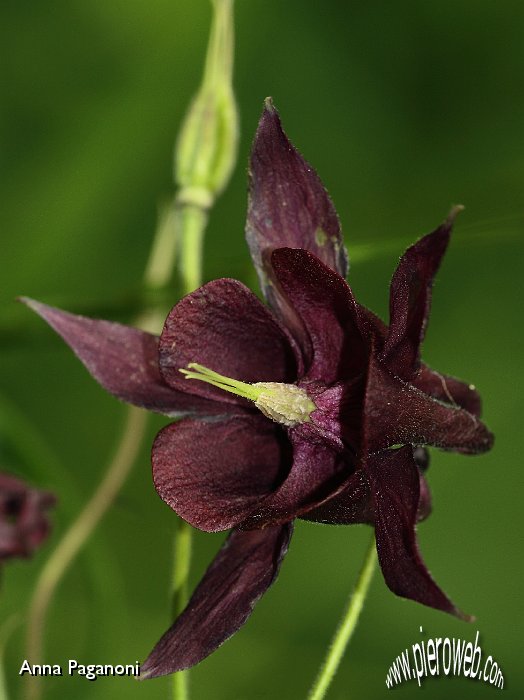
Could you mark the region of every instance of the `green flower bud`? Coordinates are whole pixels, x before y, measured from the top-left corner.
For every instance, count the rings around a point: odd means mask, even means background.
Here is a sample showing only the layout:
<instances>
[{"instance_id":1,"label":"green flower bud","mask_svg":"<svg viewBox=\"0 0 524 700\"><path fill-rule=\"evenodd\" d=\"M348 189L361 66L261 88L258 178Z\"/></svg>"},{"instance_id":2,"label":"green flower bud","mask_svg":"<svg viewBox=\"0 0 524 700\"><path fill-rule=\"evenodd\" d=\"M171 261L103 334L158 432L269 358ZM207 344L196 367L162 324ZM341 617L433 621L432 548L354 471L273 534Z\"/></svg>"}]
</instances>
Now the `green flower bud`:
<instances>
[{"instance_id":1,"label":"green flower bud","mask_svg":"<svg viewBox=\"0 0 524 700\"><path fill-rule=\"evenodd\" d=\"M236 160L238 137L238 116L232 86L233 60L233 0L213 0L214 12L202 83L190 106L179 136L175 153L175 179L179 189L177 200L180 204L194 205L202 209L209 209L215 198L227 185Z\"/></svg>"}]
</instances>

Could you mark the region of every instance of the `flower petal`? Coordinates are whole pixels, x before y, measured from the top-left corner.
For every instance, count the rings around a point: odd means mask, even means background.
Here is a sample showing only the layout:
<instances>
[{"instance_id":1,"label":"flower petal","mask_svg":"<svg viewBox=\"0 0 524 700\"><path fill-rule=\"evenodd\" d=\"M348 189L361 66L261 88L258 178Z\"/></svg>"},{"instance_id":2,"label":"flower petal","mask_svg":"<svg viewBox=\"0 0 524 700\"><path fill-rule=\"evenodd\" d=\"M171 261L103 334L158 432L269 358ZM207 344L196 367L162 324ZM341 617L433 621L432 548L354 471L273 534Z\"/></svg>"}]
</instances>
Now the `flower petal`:
<instances>
[{"instance_id":1,"label":"flower petal","mask_svg":"<svg viewBox=\"0 0 524 700\"><path fill-rule=\"evenodd\" d=\"M361 440L362 405L366 383L363 374L353 379L332 384L327 387L321 382L307 380L299 382L299 386L307 391L308 395L315 405L317 409L311 413L308 428L313 428L321 439L338 452L349 450L354 454L358 452Z\"/></svg>"},{"instance_id":2,"label":"flower petal","mask_svg":"<svg viewBox=\"0 0 524 700\"><path fill-rule=\"evenodd\" d=\"M390 290L390 320L388 336L380 358L387 366L392 373L405 380L410 380L419 365L420 346L424 336L431 300L431 289L433 281L447 247L455 216L463 207L455 207L444 223L433 232L425 236L407 250L402 257L392 280Z\"/></svg>"},{"instance_id":3,"label":"flower petal","mask_svg":"<svg viewBox=\"0 0 524 700\"><path fill-rule=\"evenodd\" d=\"M405 447L395 450L389 450L370 456L365 465L373 497L375 513L375 528L378 557L386 583L391 590L398 595L457 616L462 619L469 620L447 597L433 580L420 555L416 540L415 530L420 490L418 469L414 461L411 447Z\"/></svg>"},{"instance_id":4,"label":"flower petal","mask_svg":"<svg viewBox=\"0 0 524 700\"><path fill-rule=\"evenodd\" d=\"M226 413L223 406L171 389L161 377L158 366L158 338L151 334L122 324L75 315L27 298L20 299L43 318L66 342L91 374L103 388L118 398L138 406L171 416L179 416L198 412L207 415Z\"/></svg>"},{"instance_id":5,"label":"flower petal","mask_svg":"<svg viewBox=\"0 0 524 700\"><path fill-rule=\"evenodd\" d=\"M56 504L56 498L52 493L32 488L22 481L8 474L0 473L0 561L15 557L28 557L43 542L49 533L50 527L50 522L46 511Z\"/></svg>"},{"instance_id":6,"label":"flower petal","mask_svg":"<svg viewBox=\"0 0 524 700\"><path fill-rule=\"evenodd\" d=\"M426 519L432 513L432 503L430 490L426 479L423 473L421 473L419 468L419 491L420 493L416 521L420 522Z\"/></svg>"},{"instance_id":7,"label":"flower petal","mask_svg":"<svg viewBox=\"0 0 524 700\"><path fill-rule=\"evenodd\" d=\"M413 449L413 459L419 470L419 477L420 495L417 516L417 521L425 520L432 513L432 501L429 486L425 477L425 473L429 467L430 459L429 451L427 448L420 446L415 446Z\"/></svg>"},{"instance_id":8,"label":"flower petal","mask_svg":"<svg viewBox=\"0 0 524 700\"><path fill-rule=\"evenodd\" d=\"M430 459L429 450L422 446L416 446L413 450L413 455L415 462L419 468L421 472L425 472L429 467Z\"/></svg>"},{"instance_id":9,"label":"flower petal","mask_svg":"<svg viewBox=\"0 0 524 700\"><path fill-rule=\"evenodd\" d=\"M233 279L219 279L205 285L181 300L171 311L166 320L160 341L160 367L165 380L175 389L230 404L251 405L246 400L200 381L186 379L179 370L192 362L201 364L227 377L246 382L270 381L279 382L293 381L296 377L296 362L290 342L284 330L268 310L247 287Z\"/></svg>"},{"instance_id":10,"label":"flower petal","mask_svg":"<svg viewBox=\"0 0 524 700\"><path fill-rule=\"evenodd\" d=\"M282 306L278 291L273 285L270 256L273 249L287 246L311 251L329 267L345 277L347 273L348 264L339 221L333 204L316 173L291 144L283 130L279 116L270 99L268 99L261 117L251 152L249 175L250 179L246 237L265 297L276 310Z\"/></svg>"},{"instance_id":11,"label":"flower petal","mask_svg":"<svg viewBox=\"0 0 524 700\"><path fill-rule=\"evenodd\" d=\"M359 467L350 477L342 490L318 507L300 516L302 519L327 524L343 525L360 524L374 524L375 517L372 496L365 470ZM420 497L418 506L417 521L420 521L428 517L431 511L431 498L429 488L423 474L419 472L420 480ZM414 458L417 451L424 448L415 448L414 453Z\"/></svg>"},{"instance_id":12,"label":"flower petal","mask_svg":"<svg viewBox=\"0 0 524 700\"><path fill-rule=\"evenodd\" d=\"M232 416L226 420L203 421L194 419L185 419L166 427L158 434L152 449L153 479L159 496L183 518L196 527L205 531L225 530L237 525L250 515L261 501L277 487L288 473L291 462L289 442L279 427L261 415Z\"/></svg>"},{"instance_id":13,"label":"flower petal","mask_svg":"<svg viewBox=\"0 0 524 700\"><path fill-rule=\"evenodd\" d=\"M251 514L240 526L244 529L264 527L281 523L291 520L319 505L339 489L346 478L348 467L342 455L336 453L330 446L319 440L315 430L311 428L311 424L306 423L289 430L289 438L293 448L292 467L282 484L270 495L258 504Z\"/></svg>"},{"instance_id":14,"label":"flower petal","mask_svg":"<svg viewBox=\"0 0 524 700\"><path fill-rule=\"evenodd\" d=\"M466 410L440 402L391 374L385 367L372 356L369 365L364 412L366 452L374 452L397 444L430 445L467 454L476 454L489 450L493 443L493 436L483 423Z\"/></svg>"},{"instance_id":15,"label":"flower petal","mask_svg":"<svg viewBox=\"0 0 524 700\"><path fill-rule=\"evenodd\" d=\"M481 398L474 386L465 383L453 377L439 373L422 364L418 373L411 381L414 386L429 395L445 403L458 405L477 417L481 416Z\"/></svg>"},{"instance_id":16,"label":"flower petal","mask_svg":"<svg viewBox=\"0 0 524 700\"><path fill-rule=\"evenodd\" d=\"M360 329L361 321L357 305L350 289L344 279L311 253L305 250L288 248L281 248L272 253L272 263L276 279L285 297L300 317L310 339L313 354L307 372L307 379L321 379L325 384L354 377L365 370L368 351Z\"/></svg>"},{"instance_id":17,"label":"flower petal","mask_svg":"<svg viewBox=\"0 0 524 700\"><path fill-rule=\"evenodd\" d=\"M292 531L292 524L250 531L233 531L200 582L186 608L168 631L162 637L141 667L140 680L161 676L188 668L200 662L230 637L245 623L259 599L267 590L277 577L281 563L287 551Z\"/></svg>"},{"instance_id":18,"label":"flower petal","mask_svg":"<svg viewBox=\"0 0 524 700\"><path fill-rule=\"evenodd\" d=\"M349 478L343 490L320 506L302 515L301 519L327 524L346 525L363 523L372 524L374 520L374 511L367 476L360 468Z\"/></svg>"}]
</instances>

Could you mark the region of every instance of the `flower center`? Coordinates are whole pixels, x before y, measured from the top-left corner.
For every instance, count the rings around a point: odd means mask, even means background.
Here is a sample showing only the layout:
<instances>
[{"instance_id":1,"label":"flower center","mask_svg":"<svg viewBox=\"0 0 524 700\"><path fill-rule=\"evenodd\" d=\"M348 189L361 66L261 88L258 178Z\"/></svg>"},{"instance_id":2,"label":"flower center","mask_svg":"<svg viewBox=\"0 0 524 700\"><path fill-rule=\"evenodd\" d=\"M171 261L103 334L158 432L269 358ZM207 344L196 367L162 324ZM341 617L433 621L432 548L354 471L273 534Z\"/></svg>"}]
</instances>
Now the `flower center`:
<instances>
[{"instance_id":1,"label":"flower center","mask_svg":"<svg viewBox=\"0 0 524 700\"><path fill-rule=\"evenodd\" d=\"M309 422L311 414L317 407L305 391L293 384L270 382L247 383L223 376L206 367L196 363L189 363L186 369L179 370L188 379L193 379L206 382L223 390L237 395L252 401L265 416L288 427L293 427L301 423Z\"/></svg>"}]
</instances>

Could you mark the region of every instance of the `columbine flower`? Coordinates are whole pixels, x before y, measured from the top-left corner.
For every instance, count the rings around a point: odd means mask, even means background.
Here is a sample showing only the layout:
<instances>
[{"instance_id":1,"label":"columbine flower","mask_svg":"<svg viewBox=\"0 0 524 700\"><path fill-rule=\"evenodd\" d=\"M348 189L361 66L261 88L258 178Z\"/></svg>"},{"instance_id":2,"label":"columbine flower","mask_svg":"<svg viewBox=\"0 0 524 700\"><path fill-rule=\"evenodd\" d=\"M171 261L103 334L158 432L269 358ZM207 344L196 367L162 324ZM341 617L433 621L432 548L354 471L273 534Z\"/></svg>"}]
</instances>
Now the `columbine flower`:
<instances>
[{"instance_id":1,"label":"columbine flower","mask_svg":"<svg viewBox=\"0 0 524 700\"><path fill-rule=\"evenodd\" d=\"M5 473L0 473L0 563L15 557L28 557L46 538L50 529L50 524L45 511L55 504L55 498L51 493L31 488L21 480Z\"/></svg>"},{"instance_id":2,"label":"columbine flower","mask_svg":"<svg viewBox=\"0 0 524 700\"><path fill-rule=\"evenodd\" d=\"M397 594L453 614L464 617L432 580L418 552L414 524L430 512L429 490L422 472L427 465L426 445L471 454L490 449L493 437L479 420L480 400L473 387L429 369L419 359L429 308L432 282L448 243L456 208L442 225L410 248L402 257L391 284L389 327L356 302L346 281L347 259L336 212L318 177L287 140L272 104L268 101L258 129L251 157L251 186L246 236L270 311L241 283L227 278L208 283L179 302L170 312L160 338L114 323L83 318L31 301L27 301L70 345L95 378L110 392L131 403L183 419L164 428L155 439L152 454L154 483L162 499L192 525L206 531L233 530L184 610L142 666L142 677L152 677L184 669L202 660L240 627L274 579L287 549L295 517L336 524L368 523L374 525L380 562L387 585Z\"/></svg>"}]
</instances>

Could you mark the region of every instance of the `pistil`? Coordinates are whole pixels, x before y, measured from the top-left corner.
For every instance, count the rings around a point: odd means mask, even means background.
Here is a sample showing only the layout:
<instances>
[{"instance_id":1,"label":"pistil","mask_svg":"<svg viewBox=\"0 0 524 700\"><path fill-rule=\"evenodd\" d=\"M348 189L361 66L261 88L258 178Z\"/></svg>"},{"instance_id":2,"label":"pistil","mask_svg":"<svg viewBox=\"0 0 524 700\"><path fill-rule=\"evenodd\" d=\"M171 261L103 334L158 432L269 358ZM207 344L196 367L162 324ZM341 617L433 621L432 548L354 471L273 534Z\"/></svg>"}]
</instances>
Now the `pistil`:
<instances>
[{"instance_id":1,"label":"pistil","mask_svg":"<svg viewBox=\"0 0 524 700\"><path fill-rule=\"evenodd\" d=\"M314 402L310 399L305 390L293 384L270 382L247 383L224 376L198 363L189 363L186 369L179 369L186 378L205 382L223 390L249 400L268 418L288 427L293 427L301 423L309 422L311 413L316 409Z\"/></svg>"}]
</instances>

